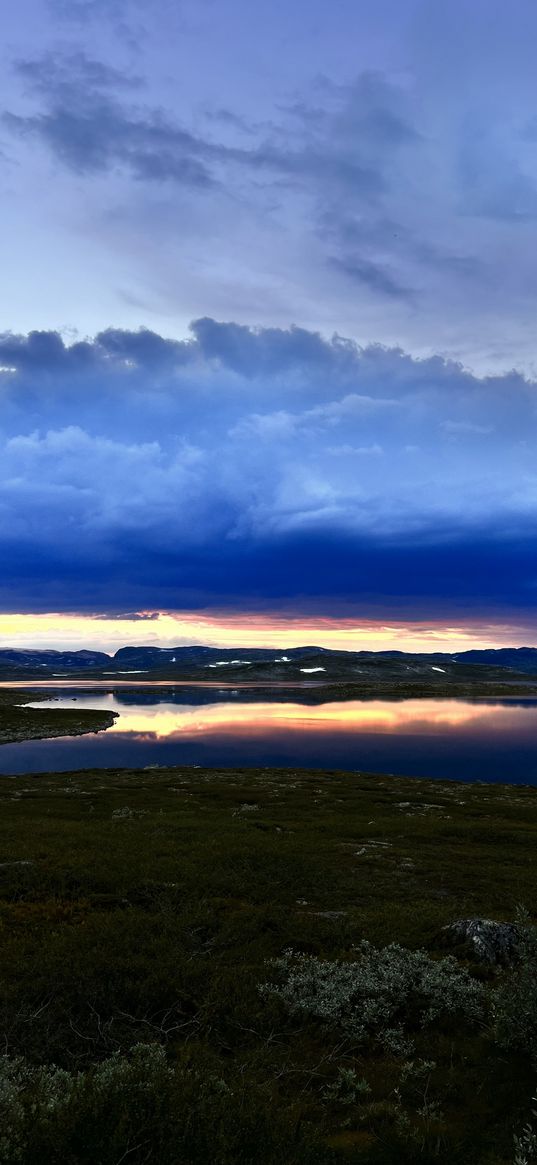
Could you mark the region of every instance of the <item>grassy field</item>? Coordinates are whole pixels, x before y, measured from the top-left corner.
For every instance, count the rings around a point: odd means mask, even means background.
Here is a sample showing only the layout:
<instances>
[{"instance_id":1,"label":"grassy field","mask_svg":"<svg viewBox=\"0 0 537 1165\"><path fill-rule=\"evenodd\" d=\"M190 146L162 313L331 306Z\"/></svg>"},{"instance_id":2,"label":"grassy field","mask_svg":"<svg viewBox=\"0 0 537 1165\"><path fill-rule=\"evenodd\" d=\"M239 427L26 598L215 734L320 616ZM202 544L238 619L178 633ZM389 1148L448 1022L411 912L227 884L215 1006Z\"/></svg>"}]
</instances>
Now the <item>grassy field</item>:
<instances>
[{"instance_id":1,"label":"grassy field","mask_svg":"<svg viewBox=\"0 0 537 1165\"><path fill-rule=\"evenodd\" d=\"M38 709L25 707L27 703L46 699L48 695L38 692L0 689L0 745L28 740L67 736L75 736L104 730L114 722L115 714L101 711L81 710Z\"/></svg>"},{"instance_id":2,"label":"grassy field","mask_svg":"<svg viewBox=\"0 0 537 1165\"><path fill-rule=\"evenodd\" d=\"M130 1163L246 1165L424 1162L503 1164L514 1162L513 1135L526 1123L536 1085L530 1042L502 1039L492 993L499 987L516 999L523 971L494 971L472 963L467 951L457 952L458 966L470 973L485 1001L474 1019L447 1007L426 1023L414 994L402 1003L391 1025L400 1029L400 1048L378 1028L361 1037L344 1017L336 1023L286 1004L271 987L282 974L268 962L290 950L338 965L357 960L363 938L379 949L394 942L412 951L422 948L435 960L446 956L442 926L461 916L512 919L520 905L536 910L537 792L532 788L462 784L334 772L174 769L104 771L0 779L0 1013L4 1052L3 1128L19 1130L0 1137L0 1162ZM34 1066L55 1064L64 1074L45 1085ZM9 1135L23 1147L10 1157ZM14 1086L13 1056L21 1060ZM69 1102L50 1100L68 1090Z\"/></svg>"}]
</instances>

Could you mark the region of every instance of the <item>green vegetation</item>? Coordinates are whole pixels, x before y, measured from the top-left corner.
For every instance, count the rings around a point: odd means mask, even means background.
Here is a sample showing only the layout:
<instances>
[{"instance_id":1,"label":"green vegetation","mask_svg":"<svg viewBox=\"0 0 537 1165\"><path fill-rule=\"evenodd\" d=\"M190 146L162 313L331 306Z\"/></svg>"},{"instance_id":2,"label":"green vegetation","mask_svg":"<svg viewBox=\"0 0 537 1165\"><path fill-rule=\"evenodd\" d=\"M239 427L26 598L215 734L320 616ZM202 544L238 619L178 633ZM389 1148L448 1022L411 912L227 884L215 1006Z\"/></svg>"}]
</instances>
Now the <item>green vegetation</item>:
<instances>
[{"instance_id":1,"label":"green vegetation","mask_svg":"<svg viewBox=\"0 0 537 1165\"><path fill-rule=\"evenodd\" d=\"M75 736L104 730L114 722L116 713L87 710L61 709L38 709L25 707L24 705L49 698L49 694L37 692L0 689L0 745L27 740L67 736Z\"/></svg>"},{"instance_id":2,"label":"green vegetation","mask_svg":"<svg viewBox=\"0 0 537 1165\"><path fill-rule=\"evenodd\" d=\"M531 917L525 920L520 963L504 971L473 963L468 951L448 951L442 927L460 917L514 918L519 904L535 905L537 794L532 788L449 783L334 772L173 769L133 772L122 770L0 779L0 1012L4 1057L0 1062L0 1162L4 1165L112 1165L157 1162L161 1165L327 1165L431 1162L512 1165L516 1155L530 1162L537 1025L536 956Z\"/></svg>"}]
</instances>

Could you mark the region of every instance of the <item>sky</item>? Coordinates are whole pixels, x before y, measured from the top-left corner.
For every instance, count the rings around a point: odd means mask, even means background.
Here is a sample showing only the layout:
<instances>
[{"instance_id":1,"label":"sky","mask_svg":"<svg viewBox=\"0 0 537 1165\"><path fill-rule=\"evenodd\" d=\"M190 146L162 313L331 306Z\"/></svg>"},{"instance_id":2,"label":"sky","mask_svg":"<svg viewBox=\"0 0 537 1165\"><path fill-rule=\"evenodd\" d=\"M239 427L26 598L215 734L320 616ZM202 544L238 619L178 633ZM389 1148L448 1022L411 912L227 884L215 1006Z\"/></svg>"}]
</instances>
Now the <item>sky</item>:
<instances>
[{"instance_id":1,"label":"sky","mask_svg":"<svg viewBox=\"0 0 537 1165\"><path fill-rule=\"evenodd\" d=\"M331 0L217 0L21 0L3 13L0 83L0 645L99 646L111 651L125 643L297 644L434 650L535 642L537 570L537 352L537 76L534 65L537 13L533 0Z\"/></svg>"}]
</instances>

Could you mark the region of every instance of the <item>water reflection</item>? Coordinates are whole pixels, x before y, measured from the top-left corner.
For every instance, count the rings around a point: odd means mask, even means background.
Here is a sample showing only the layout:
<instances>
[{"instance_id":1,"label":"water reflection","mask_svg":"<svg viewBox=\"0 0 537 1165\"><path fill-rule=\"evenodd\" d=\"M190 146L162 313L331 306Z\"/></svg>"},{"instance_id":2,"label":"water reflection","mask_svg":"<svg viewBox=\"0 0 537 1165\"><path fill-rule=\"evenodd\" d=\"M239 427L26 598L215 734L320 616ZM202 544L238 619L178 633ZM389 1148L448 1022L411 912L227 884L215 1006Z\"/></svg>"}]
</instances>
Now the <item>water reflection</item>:
<instances>
[{"instance_id":1,"label":"water reflection","mask_svg":"<svg viewBox=\"0 0 537 1165\"><path fill-rule=\"evenodd\" d=\"M108 731L95 735L1 746L0 773L15 773L88 768L194 764L214 767L247 766L284 766L356 770L458 779L537 784L537 700L456 700L452 699L362 700L326 700L326 692L230 688L197 689L190 685L115 690L63 688L51 691L50 707L107 709L120 714Z\"/></svg>"},{"instance_id":2,"label":"water reflection","mask_svg":"<svg viewBox=\"0 0 537 1165\"><path fill-rule=\"evenodd\" d=\"M313 704L296 701L296 693L285 702L279 696L260 701L258 693L237 692L238 699L230 699L230 691L206 693L191 689L180 693L126 692L72 696L63 695L49 702L34 705L60 708L85 707L119 712L118 720L107 731L107 737L127 734L165 740L175 739L195 734L270 735L281 730L305 729L311 734L341 733L410 734L429 735L443 733L448 729L475 734L513 732L519 722L521 708L537 707L537 702L512 702L466 701L445 699L369 700L333 701Z\"/></svg>"}]
</instances>

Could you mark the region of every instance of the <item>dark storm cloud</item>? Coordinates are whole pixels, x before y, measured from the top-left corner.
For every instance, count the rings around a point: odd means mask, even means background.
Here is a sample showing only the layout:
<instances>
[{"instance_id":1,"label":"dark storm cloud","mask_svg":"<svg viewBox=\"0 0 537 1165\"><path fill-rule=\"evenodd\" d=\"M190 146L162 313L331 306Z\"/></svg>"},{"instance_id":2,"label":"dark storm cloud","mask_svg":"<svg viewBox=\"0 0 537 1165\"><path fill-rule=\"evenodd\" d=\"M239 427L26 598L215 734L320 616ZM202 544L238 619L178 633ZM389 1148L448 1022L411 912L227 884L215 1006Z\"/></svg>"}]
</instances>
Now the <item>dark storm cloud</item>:
<instances>
[{"instance_id":1,"label":"dark storm cloud","mask_svg":"<svg viewBox=\"0 0 537 1165\"><path fill-rule=\"evenodd\" d=\"M196 316L223 316L245 323L252 315L267 326L293 321L423 353L442 350L483 371L522 365L533 375L536 275L533 257L537 194L535 151L537 92L533 55L537 16L531 0L451 0L450 4L380 0L374 7L338 0L336 15L322 2L252 6L245 0L91 0L26 0L24 5L6 6L2 160L8 178L3 187L4 264L11 272L6 322L23 329L61 323L97 332L110 322L127 326L150 320L158 331ZM28 237L23 256L16 242Z\"/></svg>"},{"instance_id":2,"label":"dark storm cloud","mask_svg":"<svg viewBox=\"0 0 537 1165\"><path fill-rule=\"evenodd\" d=\"M1 457L0 462L0 545L6 601L16 591L22 609L150 610L179 607L311 604L354 602L359 610L399 612L474 610L532 606L537 585L537 482L533 452L537 435L537 385L515 373L482 379L439 357L417 361L397 348L361 347L337 335L329 340L303 329L255 329L205 318L193 322L190 339L174 342L149 331L105 330L93 339L67 345L57 333L0 336Z\"/></svg>"},{"instance_id":3,"label":"dark storm cloud","mask_svg":"<svg viewBox=\"0 0 537 1165\"><path fill-rule=\"evenodd\" d=\"M84 376L90 372L112 365L118 370L130 363L137 366L151 364L156 368L171 363L181 363L188 358L189 345L164 339L147 329L141 329L137 332L125 332L115 329L108 329L90 341L80 341L67 345L58 332L34 331L25 336L19 336L8 333L0 334L0 364L7 372L11 369L29 379L24 382L41 384L48 378L62 376ZM35 383L32 374L36 377Z\"/></svg>"},{"instance_id":4,"label":"dark storm cloud","mask_svg":"<svg viewBox=\"0 0 537 1165\"><path fill-rule=\"evenodd\" d=\"M158 555L139 538L119 547L114 562L106 555L61 554L51 546L37 556L33 547L12 543L7 568L0 583L0 609L12 610L14 592L18 597L17 609L31 611L70 610L110 612L111 595L143 605L149 596L161 609L200 610L209 607L232 611L293 609L308 614L355 614L383 619L452 618L515 614L532 617L537 573L537 537L516 539L508 543L484 530L477 539L460 539L448 545L384 544L368 539L354 539L330 530L284 537L265 543L207 545L201 550L163 551ZM414 583L409 587L409 571Z\"/></svg>"},{"instance_id":5,"label":"dark storm cloud","mask_svg":"<svg viewBox=\"0 0 537 1165\"><path fill-rule=\"evenodd\" d=\"M357 349L347 347L347 343L336 338L329 342L322 339L320 335L298 327L288 329L274 328L253 329L247 326L234 323L224 323L206 317L193 321L191 328L203 357L207 359L217 359L226 367L245 376L257 376L290 370L294 368L311 370L317 372L345 365L349 352L355 355Z\"/></svg>"},{"instance_id":6,"label":"dark storm cloud","mask_svg":"<svg viewBox=\"0 0 537 1165\"><path fill-rule=\"evenodd\" d=\"M136 87L136 80L81 53L66 55L48 55L41 59L19 62L17 71L43 102L44 109L34 114L20 115L7 111L3 117L4 125L14 133L40 139L63 164L78 174L105 172L122 166L137 178L149 181L175 181L196 186L210 185L212 181L206 162L221 157L221 150L168 120L160 110L125 106L114 93L114 89Z\"/></svg>"},{"instance_id":7,"label":"dark storm cloud","mask_svg":"<svg viewBox=\"0 0 537 1165\"><path fill-rule=\"evenodd\" d=\"M100 358L131 361L137 365L159 367L184 364L192 355L192 344L165 339L149 329L140 329L136 332L108 328L96 337L95 345L99 352ZM65 350L68 357L70 349Z\"/></svg>"},{"instance_id":8,"label":"dark storm cloud","mask_svg":"<svg viewBox=\"0 0 537 1165\"><path fill-rule=\"evenodd\" d=\"M390 273L387 269L372 261L340 257L332 260L333 264L353 280L363 284L374 292L394 298L411 299L414 294L410 289L402 286Z\"/></svg>"},{"instance_id":9,"label":"dark storm cloud","mask_svg":"<svg viewBox=\"0 0 537 1165\"><path fill-rule=\"evenodd\" d=\"M67 54L50 52L39 58L18 61L14 69L30 89L42 95L45 99L55 102L79 101L82 92L91 93L98 89L123 88L129 89L138 87L140 83L139 79L129 75L110 65L90 57L80 49Z\"/></svg>"},{"instance_id":10,"label":"dark storm cloud","mask_svg":"<svg viewBox=\"0 0 537 1165\"><path fill-rule=\"evenodd\" d=\"M400 150L419 142L419 136L397 111L398 92L380 76L365 73L350 89L324 85L327 109L297 105L281 112L286 120L267 127L250 127L244 119L225 120L246 137L246 145L215 140L190 131L160 108L125 100L125 89L136 88L138 79L80 53L48 55L18 63L18 74L35 95L40 107L35 113L4 112L4 125L15 134L40 140L62 164L78 174L106 173L122 168L137 179L156 183L172 181L194 186L209 186L223 182L231 189L245 176L268 186L276 182L293 190L306 190L313 201L315 219L334 213L351 198L353 206L376 206L389 187L391 167ZM377 291L392 288L387 276L377 280ZM374 266L371 260L363 260L364 273ZM207 117L207 124L215 124L215 117Z\"/></svg>"},{"instance_id":11,"label":"dark storm cloud","mask_svg":"<svg viewBox=\"0 0 537 1165\"><path fill-rule=\"evenodd\" d=\"M352 158L339 149L327 151L323 139L292 143L281 132L249 149L227 146L193 134L168 117L161 109L125 104L113 91L138 87L139 80L78 52L67 56L49 54L41 59L19 62L17 69L20 76L43 101L45 109L33 115L4 114L4 124L14 132L40 139L62 163L80 174L110 170L119 166L130 170L135 177L149 181L188 180L202 184L215 180L218 163L235 164L253 171L264 171L302 183L325 184L335 189L350 187L367 199L376 198L382 190L382 177L375 167Z\"/></svg>"},{"instance_id":12,"label":"dark storm cloud","mask_svg":"<svg viewBox=\"0 0 537 1165\"><path fill-rule=\"evenodd\" d=\"M379 72L362 72L352 84L337 85L321 77L308 98L277 109L272 121L258 122L231 112L210 112L190 129L182 118L151 102L138 77L79 52L51 54L18 63L18 76L33 96L35 109L4 112L3 125L18 138L40 141L61 165L78 176L121 175L158 187L177 185L193 197L205 191L211 233L231 201L259 222L259 211L271 207L271 215L296 216L320 246L323 265L341 276L343 289L352 283L358 294L410 310L417 306L430 279L441 276L450 283L482 283L488 274L474 254L443 238L426 237L423 221L415 222L415 189L424 187L438 168L432 137L417 125L423 114L411 86L395 83ZM508 205L504 195L520 185L520 213L529 213L531 200L524 177L511 165L502 191L495 176L495 153L490 143L482 148L488 164L473 159L471 134L462 135L456 162L459 194L469 212L487 217L493 206ZM148 233L154 232L156 224L147 221Z\"/></svg>"}]
</instances>

